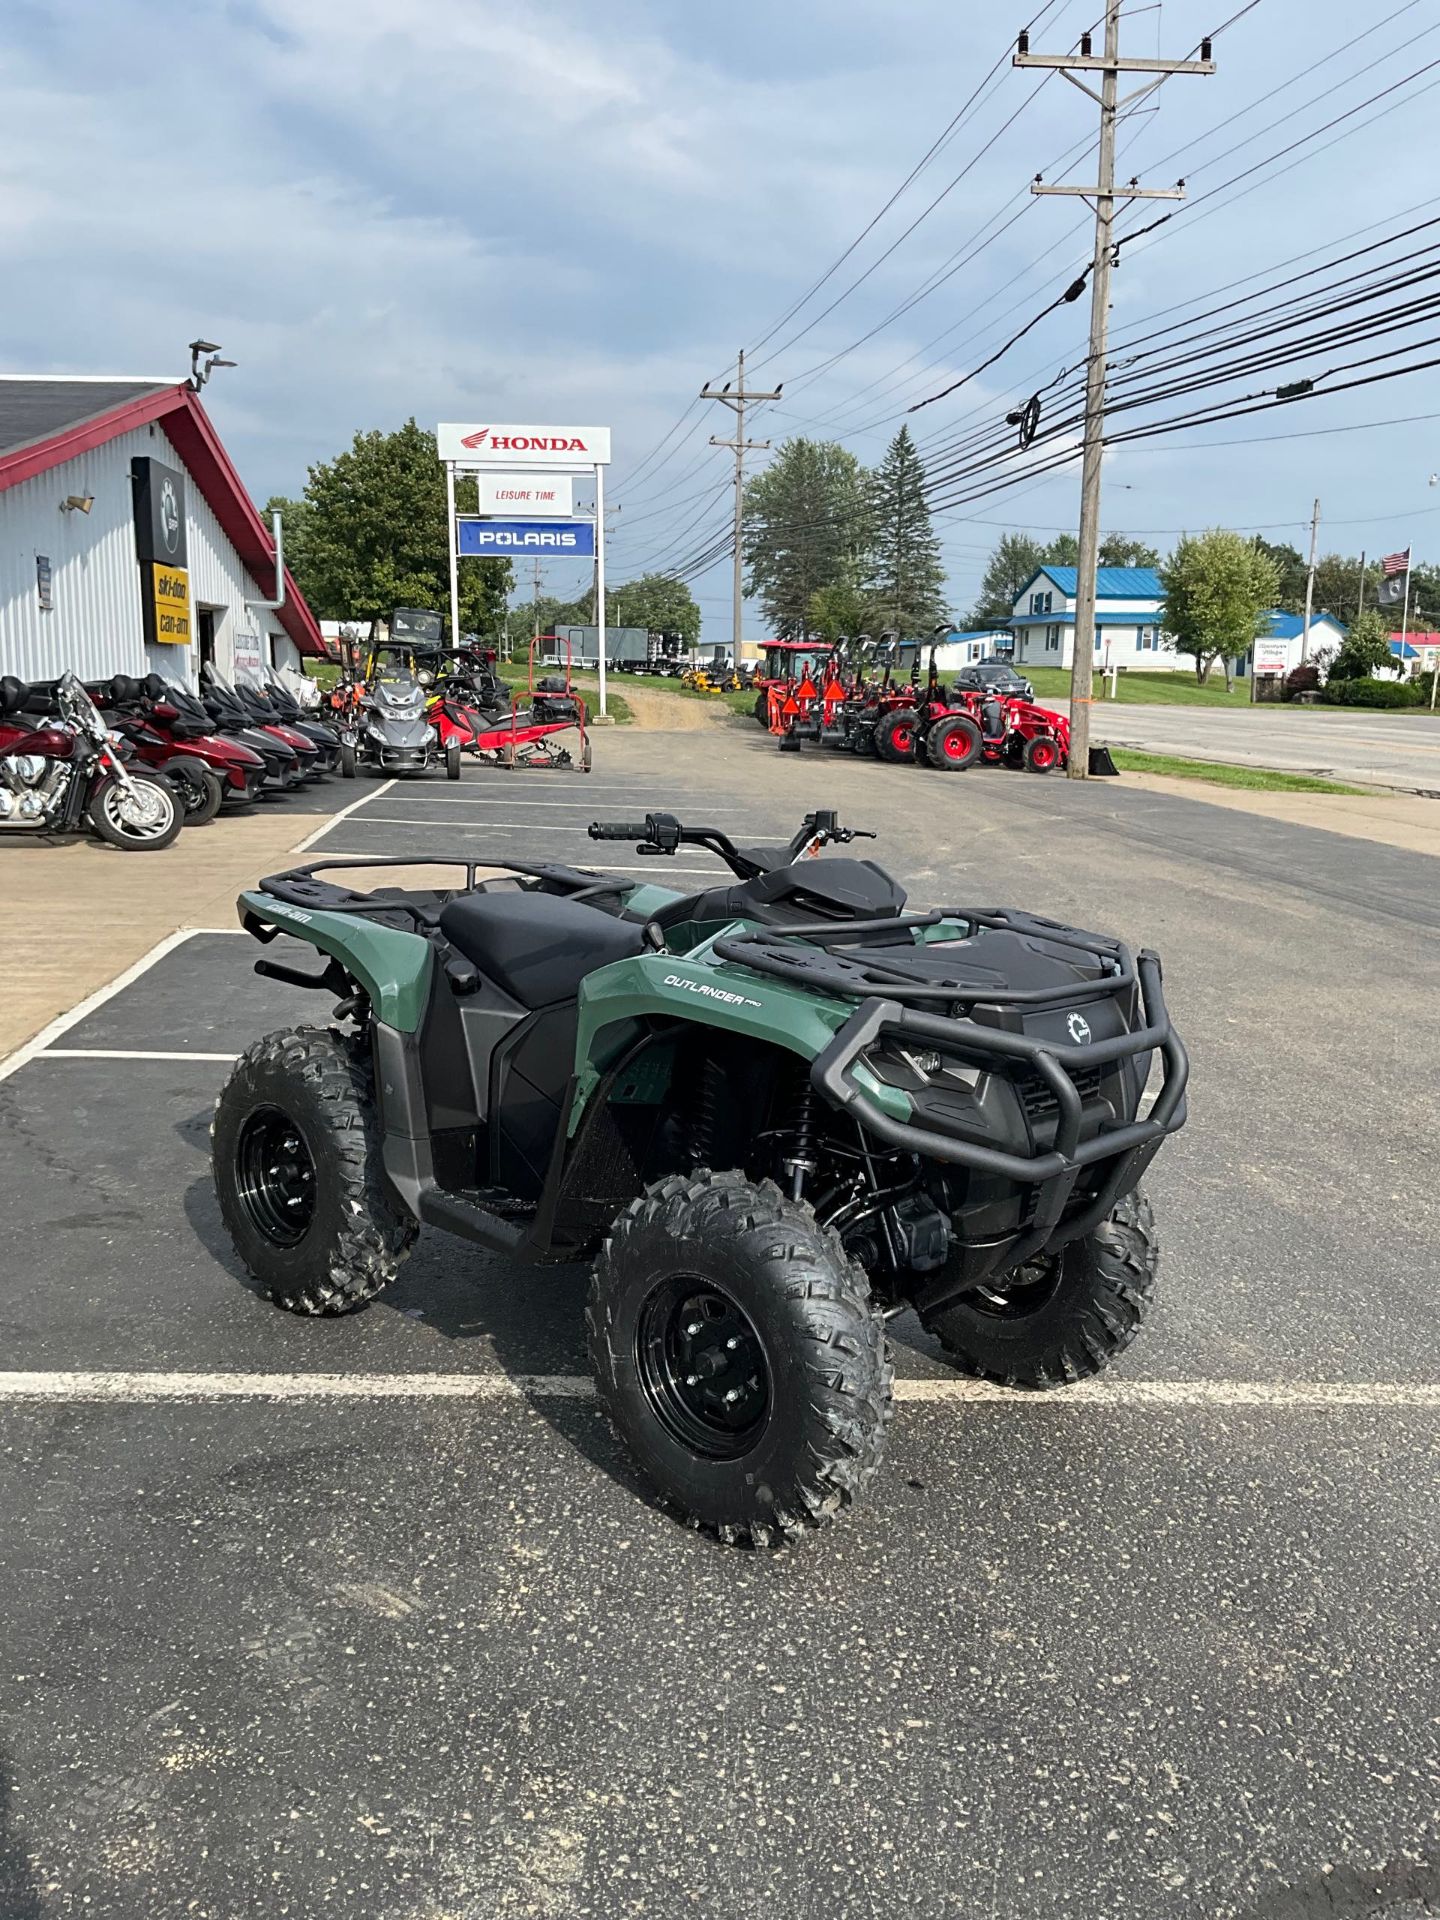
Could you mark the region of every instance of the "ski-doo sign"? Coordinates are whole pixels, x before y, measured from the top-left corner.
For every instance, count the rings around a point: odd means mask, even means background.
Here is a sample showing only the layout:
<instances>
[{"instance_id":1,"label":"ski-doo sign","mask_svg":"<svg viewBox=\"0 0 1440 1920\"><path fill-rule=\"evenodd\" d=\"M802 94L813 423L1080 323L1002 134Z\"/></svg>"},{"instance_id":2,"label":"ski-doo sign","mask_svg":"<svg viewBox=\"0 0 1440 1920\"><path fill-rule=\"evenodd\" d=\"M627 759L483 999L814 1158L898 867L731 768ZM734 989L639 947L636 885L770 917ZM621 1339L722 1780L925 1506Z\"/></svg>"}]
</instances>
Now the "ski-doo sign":
<instances>
[{"instance_id":1,"label":"ski-doo sign","mask_svg":"<svg viewBox=\"0 0 1440 1920\"><path fill-rule=\"evenodd\" d=\"M531 424L512 425L441 423L436 430L439 460L464 468L535 466L582 469L610 462L610 429L595 427L560 427Z\"/></svg>"}]
</instances>

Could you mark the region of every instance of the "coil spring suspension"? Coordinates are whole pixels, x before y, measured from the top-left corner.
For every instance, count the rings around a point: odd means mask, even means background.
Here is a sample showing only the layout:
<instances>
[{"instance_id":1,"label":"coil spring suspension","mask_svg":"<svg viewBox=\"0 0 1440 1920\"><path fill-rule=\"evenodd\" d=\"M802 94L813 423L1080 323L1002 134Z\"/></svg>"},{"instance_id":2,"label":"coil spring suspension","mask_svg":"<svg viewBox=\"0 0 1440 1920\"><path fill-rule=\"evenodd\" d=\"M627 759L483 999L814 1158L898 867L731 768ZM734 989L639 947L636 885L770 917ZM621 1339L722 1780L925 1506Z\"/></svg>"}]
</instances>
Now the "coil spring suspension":
<instances>
[{"instance_id":1,"label":"coil spring suspension","mask_svg":"<svg viewBox=\"0 0 1440 1920\"><path fill-rule=\"evenodd\" d=\"M693 1167L713 1167L723 1087L723 1076L714 1058L707 1057L702 1063L696 1082L695 1101L690 1130L689 1157Z\"/></svg>"},{"instance_id":2,"label":"coil spring suspension","mask_svg":"<svg viewBox=\"0 0 1440 1920\"><path fill-rule=\"evenodd\" d=\"M797 1201L801 1199L806 1174L814 1171L816 1163L812 1152L815 1128L815 1095L807 1069L801 1069L801 1076L796 1088L794 1105L790 1126L791 1146L782 1164L789 1177L790 1197Z\"/></svg>"}]
</instances>

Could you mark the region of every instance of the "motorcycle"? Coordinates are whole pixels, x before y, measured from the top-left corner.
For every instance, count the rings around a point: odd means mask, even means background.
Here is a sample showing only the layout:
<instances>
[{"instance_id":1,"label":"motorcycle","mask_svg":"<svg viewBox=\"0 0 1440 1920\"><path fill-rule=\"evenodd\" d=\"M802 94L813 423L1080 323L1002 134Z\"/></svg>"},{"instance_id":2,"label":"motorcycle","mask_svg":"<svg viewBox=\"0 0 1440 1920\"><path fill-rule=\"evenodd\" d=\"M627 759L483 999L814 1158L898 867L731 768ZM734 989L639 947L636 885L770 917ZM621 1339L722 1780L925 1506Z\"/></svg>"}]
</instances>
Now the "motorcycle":
<instances>
[{"instance_id":1,"label":"motorcycle","mask_svg":"<svg viewBox=\"0 0 1440 1920\"><path fill-rule=\"evenodd\" d=\"M275 756L280 774L277 785L294 788L321 774L320 753L315 743L302 734L286 727L265 713L248 700L210 662L201 668L202 701L211 719L227 734L257 733L276 751Z\"/></svg>"},{"instance_id":2,"label":"motorcycle","mask_svg":"<svg viewBox=\"0 0 1440 1920\"><path fill-rule=\"evenodd\" d=\"M132 772L121 757L119 736L109 728L79 679L68 670L53 687L32 688L9 674L0 678L0 828L51 834L77 832L87 827L119 850L157 850L173 843L184 823L184 806L167 779L151 772Z\"/></svg>"},{"instance_id":3,"label":"motorcycle","mask_svg":"<svg viewBox=\"0 0 1440 1920\"><path fill-rule=\"evenodd\" d=\"M107 720L132 743L137 761L167 776L180 792L188 825L206 824L228 803L234 809L252 804L267 774L262 754L240 741L215 735L209 717L184 687L153 672L141 680L120 674L86 689Z\"/></svg>"}]
</instances>

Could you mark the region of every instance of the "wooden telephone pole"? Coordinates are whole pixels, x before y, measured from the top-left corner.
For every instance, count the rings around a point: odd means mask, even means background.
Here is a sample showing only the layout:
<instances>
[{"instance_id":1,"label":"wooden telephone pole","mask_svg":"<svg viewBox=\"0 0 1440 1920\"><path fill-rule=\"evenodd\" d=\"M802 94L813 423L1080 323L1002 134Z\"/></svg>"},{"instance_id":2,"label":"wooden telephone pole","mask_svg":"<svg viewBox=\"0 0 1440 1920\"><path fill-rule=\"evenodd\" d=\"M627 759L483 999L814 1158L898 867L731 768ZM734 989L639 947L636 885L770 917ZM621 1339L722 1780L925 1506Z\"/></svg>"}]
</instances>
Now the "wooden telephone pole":
<instances>
[{"instance_id":1,"label":"wooden telephone pole","mask_svg":"<svg viewBox=\"0 0 1440 1920\"><path fill-rule=\"evenodd\" d=\"M734 439L726 440L711 436L710 445L734 449L735 473L732 635L732 666L739 668L741 653L743 597L743 523L744 455L746 451L769 449L770 441L747 441L745 434L745 411L747 403L778 400L781 396L781 386L772 391L747 391L745 387L744 352L742 348L737 355L737 378L733 389L727 381L725 388L714 391L707 382L701 391L701 398L719 401L736 414L737 425Z\"/></svg>"},{"instance_id":2,"label":"wooden telephone pole","mask_svg":"<svg viewBox=\"0 0 1440 1920\"><path fill-rule=\"evenodd\" d=\"M1100 535L1101 481L1106 389L1110 277L1116 251L1113 231L1116 203L1140 199L1184 199L1183 185L1168 189L1142 189L1134 180L1117 190L1114 181L1116 123L1120 112L1176 74L1212 74L1215 70L1208 38L1201 43L1200 60L1122 59L1119 51L1122 0L1106 0L1104 55L1093 56L1090 34L1081 36L1079 55L1031 54L1028 31L1020 34L1013 65L1056 70L1100 106L1101 115L1096 186L1048 186L1036 179L1031 192L1083 197L1095 207L1095 233L1091 272L1091 316L1086 388L1074 650L1071 685L1069 778L1088 778L1094 647L1096 632L1096 576ZM1122 98L1118 95L1121 72L1156 76ZM1099 73L1100 93L1076 75Z\"/></svg>"}]
</instances>

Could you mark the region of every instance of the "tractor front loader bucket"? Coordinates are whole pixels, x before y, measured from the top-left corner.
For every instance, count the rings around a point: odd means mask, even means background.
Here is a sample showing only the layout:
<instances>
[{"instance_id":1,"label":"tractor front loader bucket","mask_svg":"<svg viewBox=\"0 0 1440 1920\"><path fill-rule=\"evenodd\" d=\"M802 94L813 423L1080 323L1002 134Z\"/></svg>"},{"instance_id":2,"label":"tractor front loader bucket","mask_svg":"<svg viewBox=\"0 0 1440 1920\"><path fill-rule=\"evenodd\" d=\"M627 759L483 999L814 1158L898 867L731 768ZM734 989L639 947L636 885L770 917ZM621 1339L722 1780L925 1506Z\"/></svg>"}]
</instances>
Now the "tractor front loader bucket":
<instances>
[{"instance_id":1,"label":"tractor front loader bucket","mask_svg":"<svg viewBox=\"0 0 1440 1920\"><path fill-rule=\"evenodd\" d=\"M1119 776L1119 770L1115 764L1109 747L1104 745L1090 747L1088 751L1088 771L1091 776Z\"/></svg>"}]
</instances>

